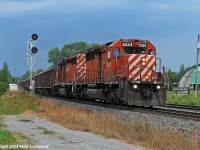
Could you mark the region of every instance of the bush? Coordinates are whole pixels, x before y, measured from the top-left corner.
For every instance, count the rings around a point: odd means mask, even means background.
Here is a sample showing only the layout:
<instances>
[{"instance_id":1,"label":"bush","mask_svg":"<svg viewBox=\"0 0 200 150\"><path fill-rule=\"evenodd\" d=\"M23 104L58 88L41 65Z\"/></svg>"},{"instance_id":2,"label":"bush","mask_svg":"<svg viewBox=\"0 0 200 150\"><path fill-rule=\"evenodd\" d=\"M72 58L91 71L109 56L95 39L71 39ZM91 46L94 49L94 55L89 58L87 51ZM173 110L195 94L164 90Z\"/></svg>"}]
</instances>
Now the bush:
<instances>
[{"instance_id":1,"label":"bush","mask_svg":"<svg viewBox=\"0 0 200 150\"><path fill-rule=\"evenodd\" d=\"M4 83L5 82L0 82L0 95L4 94L8 89L8 84Z\"/></svg>"}]
</instances>

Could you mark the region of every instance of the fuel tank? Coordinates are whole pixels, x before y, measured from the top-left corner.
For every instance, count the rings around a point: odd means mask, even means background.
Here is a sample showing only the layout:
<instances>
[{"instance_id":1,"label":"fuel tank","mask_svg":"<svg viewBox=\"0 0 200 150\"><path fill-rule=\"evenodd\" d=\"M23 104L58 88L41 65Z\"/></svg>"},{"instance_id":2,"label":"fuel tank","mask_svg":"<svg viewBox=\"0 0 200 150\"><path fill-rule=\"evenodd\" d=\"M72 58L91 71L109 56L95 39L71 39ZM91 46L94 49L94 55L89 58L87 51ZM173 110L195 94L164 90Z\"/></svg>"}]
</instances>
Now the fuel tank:
<instances>
[{"instance_id":1,"label":"fuel tank","mask_svg":"<svg viewBox=\"0 0 200 150\"><path fill-rule=\"evenodd\" d=\"M89 98L101 100L106 100L106 91L105 93L104 89L87 89L87 97Z\"/></svg>"},{"instance_id":2,"label":"fuel tank","mask_svg":"<svg viewBox=\"0 0 200 150\"><path fill-rule=\"evenodd\" d=\"M58 95L65 96L66 95L66 91L65 88L59 88L58 93L60 94Z\"/></svg>"}]
</instances>

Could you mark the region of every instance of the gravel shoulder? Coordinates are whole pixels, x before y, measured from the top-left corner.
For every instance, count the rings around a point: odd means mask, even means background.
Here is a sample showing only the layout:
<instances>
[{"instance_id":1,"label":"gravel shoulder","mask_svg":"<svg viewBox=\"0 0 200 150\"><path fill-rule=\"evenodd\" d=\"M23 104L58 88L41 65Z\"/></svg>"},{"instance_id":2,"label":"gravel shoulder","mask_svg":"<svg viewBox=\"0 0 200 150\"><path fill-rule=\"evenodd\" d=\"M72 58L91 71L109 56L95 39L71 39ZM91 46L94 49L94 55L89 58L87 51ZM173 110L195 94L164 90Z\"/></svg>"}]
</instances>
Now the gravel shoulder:
<instances>
[{"instance_id":1,"label":"gravel shoulder","mask_svg":"<svg viewBox=\"0 0 200 150\"><path fill-rule=\"evenodd\" d=\"M69 130L59 125L48 120L39 118L40 117L32 116L26 116L19 115L15 116L4 116L3 121L6 126L5 129L11 132L17 132L23 134L30 140L29 143L31 143L23 146L27 148L58 150L111 150L142 150L145 149L140 147L129 145L128 145L119 141L104 138L104 137L92 134L93 133Z\"/></svg>"},{"instance_id":2,"label":"gravel shoulder","mask_svg":"<svg viewBox=\"0 0 200 150\"><path fill-rule=\"evenodd\" d=\"M48 100L51 100L57 103L65 105L68 105L89 110L96 112L98 114L114 114L116 118L124 122L126 122L128 123L141 121L147 123L149 123L153 126L151 127L157 128L163 130L170 131L174 131L180 133L191 133L195 132L200 139L200 123L199 121L189 120L182 118L178 118L167 116L168 115L165 116L153 114L149 113L151 114L140 112L134 112L109 108L97 106L78 103L67 101L56 99L49 99L48 97Z\"/></svg>"}]
</instances>

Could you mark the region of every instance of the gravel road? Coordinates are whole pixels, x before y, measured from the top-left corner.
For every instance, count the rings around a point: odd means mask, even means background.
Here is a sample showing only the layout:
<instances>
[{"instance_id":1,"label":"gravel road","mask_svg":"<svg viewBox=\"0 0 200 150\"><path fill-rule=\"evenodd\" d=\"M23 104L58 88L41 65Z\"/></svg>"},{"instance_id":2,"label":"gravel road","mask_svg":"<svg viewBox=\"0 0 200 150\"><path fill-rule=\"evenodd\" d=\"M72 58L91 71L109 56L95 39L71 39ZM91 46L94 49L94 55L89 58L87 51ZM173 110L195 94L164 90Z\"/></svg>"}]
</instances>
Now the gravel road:
<instances>
[{"instance_id":1,"label":"gravel road","mask_svg":"<svg viewBox=\"0 0 200 150\"><path fill-rule=\"evenodd\" d=\"M119 141L114 140L110 139L105 139L104 137L92 134L93 133L85 132L81 132L77 131L69 130L61 126L50 121L33 116L6 116L3 120L4 124L8 125L5 128L5 129L12 132L18 132L23 134L30 140L29 143L31 144L23 145L15 145L18 146L23 146L27 148L43 149L54 150L144 150L144 148L128 145Z\"/></svg>"}]
</instances>

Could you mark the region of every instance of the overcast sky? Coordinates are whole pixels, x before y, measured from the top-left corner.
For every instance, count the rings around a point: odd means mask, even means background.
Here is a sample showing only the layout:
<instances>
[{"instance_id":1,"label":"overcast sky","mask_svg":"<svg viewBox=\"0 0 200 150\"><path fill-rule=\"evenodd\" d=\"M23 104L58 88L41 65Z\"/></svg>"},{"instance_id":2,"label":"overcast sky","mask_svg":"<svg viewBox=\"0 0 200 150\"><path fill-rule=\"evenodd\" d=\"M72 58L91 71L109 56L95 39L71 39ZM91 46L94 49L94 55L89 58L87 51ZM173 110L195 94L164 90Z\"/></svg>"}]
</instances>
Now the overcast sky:
<instances>
[{"instance_id":1,"label":"overcast sky","mask_svg":"<svg viewBox=\"0 0 200 150\"><path fill-rule=\"evenodd\" d=\"M180 65L191 66L195 64L197 41L198 34L200 33L200 0L0 0L0 69L5 61L7 62L12 75L15 76L20 76L30 69L27 64L27 50L26 48L27 42L30 38L32 33L37 33L39 37L36 43L39 50L36 56L36 64L34 69L35 71L39 68L45 69L49 67L47 60L49 49L57 47L62 48L64 44L79 41L84 41L90 43L97 42L101 44L121 38L129 38L146 39L153 43L157 49L158 57L162 57L162 64L174 71L178 71Z\"/></svg>"}]
</instances>

